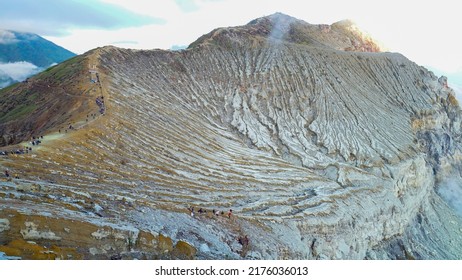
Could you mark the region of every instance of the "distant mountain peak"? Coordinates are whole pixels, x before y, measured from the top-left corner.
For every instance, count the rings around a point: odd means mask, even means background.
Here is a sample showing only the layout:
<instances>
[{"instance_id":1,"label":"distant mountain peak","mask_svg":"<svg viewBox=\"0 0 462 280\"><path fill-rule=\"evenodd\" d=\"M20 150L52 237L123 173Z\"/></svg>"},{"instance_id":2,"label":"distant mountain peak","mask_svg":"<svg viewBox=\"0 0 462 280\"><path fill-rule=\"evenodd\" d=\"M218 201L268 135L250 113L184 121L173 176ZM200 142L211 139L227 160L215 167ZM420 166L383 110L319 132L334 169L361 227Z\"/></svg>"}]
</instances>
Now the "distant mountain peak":
<instances>
[{"instance_id":1,"label":"distant mountain peak","mask_svg":"<svg viewBox=\"0 0 462 280\"><path fill-rule=\"evenodd\" d=\"M266 16L255 19L248 23L248 25L257 24L261 23L263 21L282 22L288 22L288 23L297 21L301 21L301 20L283 13L277 12L276 13Z\"/></svg>"},{"instance_id":2,"label":"distant mountain peak","mask_svg":"<svg viewBox=\"0 0 462 280\"><path fill-rule=\"evenodd\" d=\"M26 61L34 64L40 67L46 67L54 63L58 63L76 55L76 54L57 45L52 42L45 39L37 34L25 32L20 32L9 30L0 30L0 62L11 62Z\"/></svg>"},{"instance_id":3,"label":"distant mountain peak","mask_svg":"<svg viewBox=\"0 0 462 280\"><path fill-rule=\"evenodd\" d=\"M59 63L77 55L49 41L34 33L22 32L0 29L0 88L4 87L14 82L18 82L47 68L56 63Z\"/></svg>"},{"instance_id":4,"label":"distant mountain peak","mask_svg":"<svg viewBox=\"0 0 462 280\"><path fill-rule=\"evenodd\" d=\"M38 35L33 33L27 32L22 32L10 30L2 29L0 29L0 45L14 44L17 43L26 41L30 41L44 39Z\"/></svg>"}]
</instances>

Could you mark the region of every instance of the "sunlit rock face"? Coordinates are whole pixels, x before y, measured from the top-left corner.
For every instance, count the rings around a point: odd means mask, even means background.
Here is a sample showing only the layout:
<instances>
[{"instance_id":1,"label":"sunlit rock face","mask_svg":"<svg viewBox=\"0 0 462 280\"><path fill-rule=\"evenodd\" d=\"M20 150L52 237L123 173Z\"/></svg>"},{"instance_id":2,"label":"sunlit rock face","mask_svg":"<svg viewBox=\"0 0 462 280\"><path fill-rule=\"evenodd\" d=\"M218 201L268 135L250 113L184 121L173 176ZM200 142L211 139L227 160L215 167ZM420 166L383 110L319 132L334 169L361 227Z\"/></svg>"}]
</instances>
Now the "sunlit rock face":
<instances>
[{"instance_id":1,"label":"sunlit rock face","mask_svg":"<svg viewBox=\"0 0 462 280\"><path fill-rule=\"evenodd\" d=\"M39 244L67 248L78 247L75 256L83 258L146 258L267 259L423 259L458 258L462 256L461 219L435 192L448 175L459 177L461 113L453 92L443 80L399 54L380 52L382 48L348 21L328 25L312 25L281 14L275 14L239 27L217 29L203 36L184 50L175 52L159 50L141 51L104 47L82 55L81 69L67 93L81 95L89 100L104 97L105 110L103 115L99 104L90 102L71 102L73 113L65 122L79 125L66 133L56 133L59 127L43 123L45 138L41 146L31 153L2 158L2 165L21 174L25 178L1 184L0 241L6 244L14 239L37 240ZM70 226L59 230L28 217L49 216L69 222L78 221L90 229L74 236L74 246L68 237L75 232ZM250 244L240 244L238 240L247 234ZM96 70L99 76L96 84L89 81ZM24 215L24 220L13 222L16 215ZM41 82L39 76L30 83ZM200 207L208 212L198 214ZM187 209L193 205L194 215Z\"/></svg>"}]
</instances>

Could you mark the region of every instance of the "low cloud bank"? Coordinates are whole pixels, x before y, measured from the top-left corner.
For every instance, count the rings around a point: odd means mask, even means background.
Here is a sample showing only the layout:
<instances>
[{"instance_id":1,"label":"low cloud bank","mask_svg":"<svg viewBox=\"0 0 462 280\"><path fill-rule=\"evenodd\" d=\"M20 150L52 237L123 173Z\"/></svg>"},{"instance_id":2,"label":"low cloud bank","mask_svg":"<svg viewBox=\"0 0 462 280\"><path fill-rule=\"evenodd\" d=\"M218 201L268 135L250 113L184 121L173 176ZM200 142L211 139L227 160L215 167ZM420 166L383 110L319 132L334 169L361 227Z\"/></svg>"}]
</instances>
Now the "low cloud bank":
<instances>
[{"instance_id":1,"label":"low cloud bank","mask_svg":"<svg viewBox=\"0 0 462 280\"><path fill-rule=\"evenodd\" d=\"M16 81L22 81L31 76L41 71L41 68L29 62L23 61L19 62L5 63L0 63L0 72L4 75L6 75Z\"/></svg>"},{"instance_id":2,"label":"low cloud bank","mask_svg":"<svg viewBox=\"0 0 462 280\"><path fill-rule=\"evenodd\" d=\"M0 88L3 88L15 82L19 82L23 81L29 77L34 75L44 70L44 68L39 67L29 62L22 61L19 62L0 63Z\"/></svg>"}]
</instances>

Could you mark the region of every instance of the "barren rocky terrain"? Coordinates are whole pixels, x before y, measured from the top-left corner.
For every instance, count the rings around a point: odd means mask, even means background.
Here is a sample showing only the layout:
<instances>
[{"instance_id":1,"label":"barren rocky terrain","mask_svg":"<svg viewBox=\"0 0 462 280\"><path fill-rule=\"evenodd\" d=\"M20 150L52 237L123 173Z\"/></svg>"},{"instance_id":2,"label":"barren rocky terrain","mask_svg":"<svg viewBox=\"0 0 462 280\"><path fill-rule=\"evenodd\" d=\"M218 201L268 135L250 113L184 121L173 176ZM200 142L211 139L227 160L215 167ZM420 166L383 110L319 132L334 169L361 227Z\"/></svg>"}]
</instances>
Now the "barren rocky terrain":
<instances>
[{"instance_id":1,"label":"barren rocky terrain","mask_svg":"<svg viewBox=\"0 0 462 280\"><path fill-rule=\"evenodd\" d=\"M7 255L33 259L183 258L218 259L460 259L462 255L462 219L437 193L439 185L449 177L460 178L461 142L461 110L444 77L439 78L400 54L386 52L348 21L327 25L312 25L281 14L254 20L245 26L217 29L203 36L183 51L133 50L106 47L93 50L20 84L1 91L0 126L2 150L12 152L32 146L32 151L0 156L0 166L12 175L0 183L0 251ZM12 113L11 102L19 102L29 110ZM31 145L30 138L44 135L39 146ZM33 89L41 103L27 99ZM250 244L240 244L239 239L247 235Z\"/></svg>"}]
</instances>

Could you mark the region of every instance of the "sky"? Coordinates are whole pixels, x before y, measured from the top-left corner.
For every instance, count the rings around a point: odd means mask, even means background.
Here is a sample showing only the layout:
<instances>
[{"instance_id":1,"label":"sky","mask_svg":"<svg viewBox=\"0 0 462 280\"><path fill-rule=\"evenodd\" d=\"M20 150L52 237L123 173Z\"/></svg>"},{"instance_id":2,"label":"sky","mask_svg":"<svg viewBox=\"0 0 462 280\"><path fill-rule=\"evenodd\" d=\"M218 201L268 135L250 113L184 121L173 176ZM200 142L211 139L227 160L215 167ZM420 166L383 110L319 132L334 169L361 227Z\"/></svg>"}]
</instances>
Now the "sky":
<instances>
[{"instance_id":1,"label":"sky","mask_svg":"<svg viewBox=\"0 0 462 280\"><path fill-rule=\"evenodd\" d=\"M221 0L25 0L0 0L0 29L8 29L36 33L74 52L80 54L99 46L114 45L119 47L143 49L169 49L187 46L201 36L218 27L243 25L256 18L281 12L313 24L329 24L345 19L350 19L393 52L399 52L419 64L427 67L438 75L443 74L449 76L449 83L454 82L462 89L462 58L460 29L461 25L459 5L457 0L408 1L398 0L377 1L353 0Z\"/></svg>"}]
</instances>

